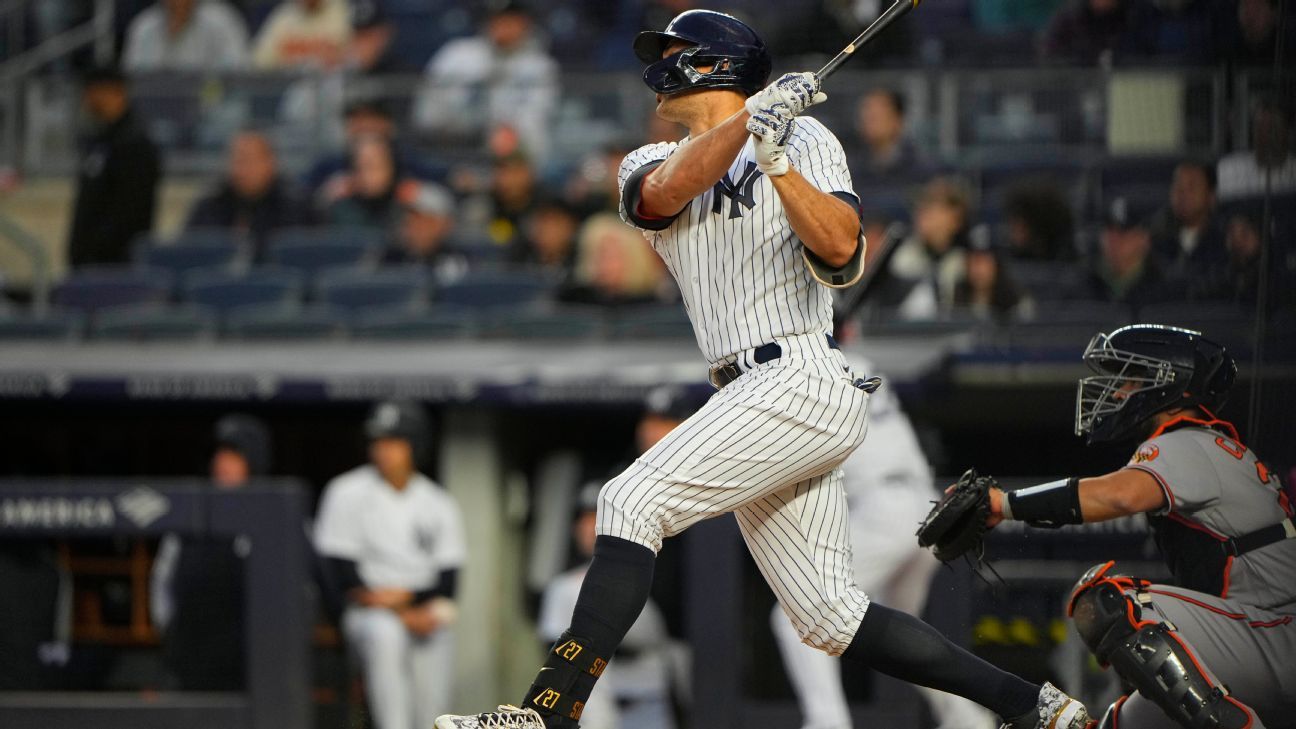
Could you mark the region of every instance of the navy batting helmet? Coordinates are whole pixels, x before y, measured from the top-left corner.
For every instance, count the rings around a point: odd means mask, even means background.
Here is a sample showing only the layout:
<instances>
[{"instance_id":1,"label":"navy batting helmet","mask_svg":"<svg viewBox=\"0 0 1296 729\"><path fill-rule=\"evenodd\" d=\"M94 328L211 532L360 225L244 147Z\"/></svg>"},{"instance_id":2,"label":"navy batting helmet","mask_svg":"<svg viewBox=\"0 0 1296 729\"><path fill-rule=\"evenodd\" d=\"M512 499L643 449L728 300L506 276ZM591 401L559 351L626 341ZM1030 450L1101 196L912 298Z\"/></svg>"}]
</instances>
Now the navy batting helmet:
<instances>
[{"instance_id":1,"label":"navy batting helmet","mask_svg":"<svg viewBox=\"0 0 1296 729\"><path fill-rule=\"evenodd\" d=\"M1131 325L1107 334L1099 333L1092 339L1083 356L1085 362L1097 375L1080 379L1077 391L1076 414L1076 435L1087 435L1090 443L1122 439L1133 435L1156 413L1174 408L1201 407L1214 418L1214 412L1222 407L1236 376L1236 363L1222 346L1205 338L1197 331L1157 325Z\"/></svg>"},{"instance_id":2,"label":"navy batting helmet","mask_svg":"<svg viewBox=\"0 0 1296 729\"><path fill-rule=\"evenodd\" d=\"M648 66L644 73L645 83L655 92L665 94L700 88L735 89L751 96L766 85L772 66L771 57L764 43L752 28L731 15L709 10L689 10L675 17L663 31L644 31L637 36L633 46L636 56ZM677 42L686 43L690 46L663 59L662 54L671 44ZM705 72L697 69L708 66L712 68Z\"/></svg>"},{"instance_id":3,"label":"navy batting helmet","mask_svg":"<svg viewBox=\"0 0 1296 729\"><path fill-rule=\"evenodd\" d=\"M422 460L427 454L428 442L430 435L428 422L421 406L412 401L385 401L374 406L364 424L365 435L370 441L382 438L400 438L408 441L414 451L416 460Z\"/></svg>"}]
</instances>

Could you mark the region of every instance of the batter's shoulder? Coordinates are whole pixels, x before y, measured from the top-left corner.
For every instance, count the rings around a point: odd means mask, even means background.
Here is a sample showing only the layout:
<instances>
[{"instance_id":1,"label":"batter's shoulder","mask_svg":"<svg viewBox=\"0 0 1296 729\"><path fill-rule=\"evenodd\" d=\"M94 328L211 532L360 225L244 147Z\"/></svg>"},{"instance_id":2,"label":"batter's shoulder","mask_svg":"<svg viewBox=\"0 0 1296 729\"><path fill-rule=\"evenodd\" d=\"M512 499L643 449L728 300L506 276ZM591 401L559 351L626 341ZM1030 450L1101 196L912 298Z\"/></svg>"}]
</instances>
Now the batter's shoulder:
<instances>
[{"instance_id":1,"label":"batter's shoulder","mask_svg":"<svg viewBox=\"0 0 1296 729\"><path fill-rule=\"evenodd\" d=\"M340 496L344 496L360 492L372 485L377 478L376 471L371 465L363 465L337 475L326 484L325 492L334 492Z\"/></svg>"}]
</instances>

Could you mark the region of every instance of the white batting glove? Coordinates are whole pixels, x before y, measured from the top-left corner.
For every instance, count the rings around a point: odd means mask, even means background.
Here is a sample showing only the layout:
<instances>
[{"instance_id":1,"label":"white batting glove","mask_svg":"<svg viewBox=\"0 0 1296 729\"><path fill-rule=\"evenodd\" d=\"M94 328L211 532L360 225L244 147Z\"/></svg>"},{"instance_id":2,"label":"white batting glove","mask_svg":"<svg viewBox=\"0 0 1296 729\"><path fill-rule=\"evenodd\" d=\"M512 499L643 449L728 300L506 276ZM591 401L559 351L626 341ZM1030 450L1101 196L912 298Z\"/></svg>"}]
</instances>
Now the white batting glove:
<instances>
[{"instance_id":1,"label":"white batting glove","mask_svg":"<svg viewBox=\"0 0 1296 729\"><path fill-rule=\"evenodd\" d=\"M786 155L786 146L796 122L795 116L790 113L785 105L781 103L771 108L759 110L751 115L746 124L746 129L753 135L756 161L760 171L769 177L781 176L787 173L789 167Z\"/></svg>"},{"instance_id":2,"label":"white batting glove","mask_svg":"<svg viewBox=\"0 0 1296 729\"><path fill-rule=\"evenodd\" d=\"M750 114L755 115L758 111L771 108L780 104L784 105L792 116L798 116L811 106L824 101L828 97L821 90L821 81L814 73L808 72L784 74L766 87L746 100L746 108Z\"/></svg>"}]
</instances>

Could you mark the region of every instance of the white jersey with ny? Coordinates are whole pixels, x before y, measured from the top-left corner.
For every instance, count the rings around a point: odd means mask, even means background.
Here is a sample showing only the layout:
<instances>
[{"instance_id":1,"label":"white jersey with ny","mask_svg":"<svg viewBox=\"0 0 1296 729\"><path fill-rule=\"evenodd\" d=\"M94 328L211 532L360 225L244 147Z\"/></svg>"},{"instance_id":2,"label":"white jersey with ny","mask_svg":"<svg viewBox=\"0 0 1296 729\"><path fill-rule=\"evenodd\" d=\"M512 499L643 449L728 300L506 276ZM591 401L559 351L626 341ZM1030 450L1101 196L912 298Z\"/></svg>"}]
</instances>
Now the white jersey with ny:
<instances>
[{"instance_id":1,"label":"white jersey with ny","mask_svg":"<svg viewBox=\"0 0 1296 729\"><path fill-rule=\"evenodd\" d=\"M683 142L648 144L628 154L621 164L618 181L622 192L621 217L642 230L678 283L700 347L708 361L716 362L783 337L832 331L832 300L830 290L816 281L802 255L803 244L793 232L773 184L758 170L750 138L720 181L672 218L646 218L639 209L639 190L644 176L677 150ZM791 166L816 188L858 205L841 143L820 121L804 116L798 117L786 151Z\"/></svg>"}]
</instances>

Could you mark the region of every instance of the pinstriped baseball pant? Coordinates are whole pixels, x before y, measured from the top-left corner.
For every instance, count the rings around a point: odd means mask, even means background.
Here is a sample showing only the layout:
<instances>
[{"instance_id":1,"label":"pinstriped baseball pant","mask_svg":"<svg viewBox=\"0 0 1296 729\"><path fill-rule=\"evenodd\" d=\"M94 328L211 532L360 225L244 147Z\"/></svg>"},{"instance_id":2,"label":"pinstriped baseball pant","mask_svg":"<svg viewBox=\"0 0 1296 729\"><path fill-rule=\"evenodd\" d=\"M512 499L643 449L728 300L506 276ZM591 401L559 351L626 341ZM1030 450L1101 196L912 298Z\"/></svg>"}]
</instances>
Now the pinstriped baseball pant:
<instances>
[{"instance_id":1,"label":"pinstriped baseball pant","mask_svg":"<svg viewBox=\"0 0 1296 729\"><path fill-rule=\"evenodd\" d=\"M805 643L837 656L850 644L867 608L869 598L855 587L845 496L839 464L864 440L868 394L853 385L855 378L839 352L829 348L823 336L780 340L784 355L778 359L752 368L716 394L696 413L601 489L597 533L630 540L658 552L663 540L702 520L733 511L751 555Z\"/></svg>"}]
</instances>

